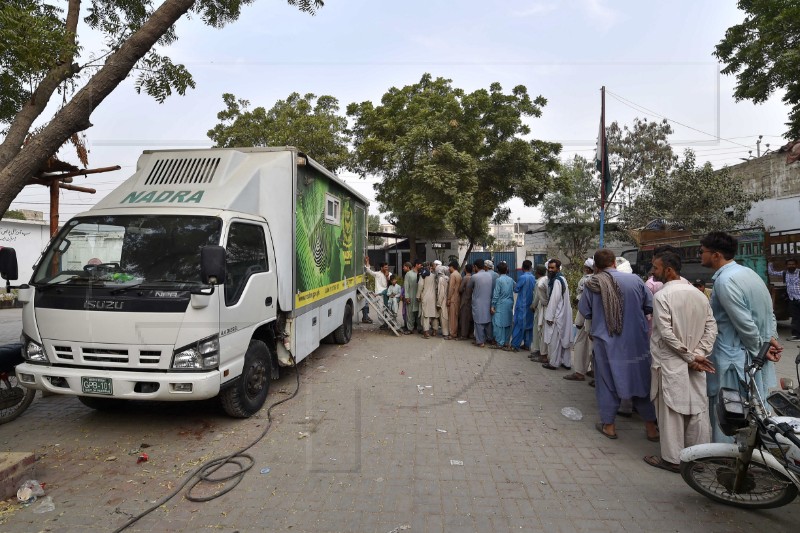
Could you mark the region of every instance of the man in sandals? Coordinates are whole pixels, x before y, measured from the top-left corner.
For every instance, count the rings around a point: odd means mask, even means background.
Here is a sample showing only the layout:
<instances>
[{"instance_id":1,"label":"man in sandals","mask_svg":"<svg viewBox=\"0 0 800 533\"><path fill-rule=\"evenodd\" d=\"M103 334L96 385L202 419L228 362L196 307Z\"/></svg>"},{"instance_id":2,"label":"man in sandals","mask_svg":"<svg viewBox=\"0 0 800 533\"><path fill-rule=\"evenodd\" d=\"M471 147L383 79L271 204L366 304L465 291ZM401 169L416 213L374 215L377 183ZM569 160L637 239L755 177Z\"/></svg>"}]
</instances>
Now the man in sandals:
<instances>
[{"instance_id":1,"label":"man in sandals","mask_svg":"<svg viewBox=\"0 0 800 533\"><path fill-rule=\"evenodd\" d=\"M691 285L683 282L680 277L681 258L673 252L667 252L655 257L652 271L654 279L665 284L654 296L653 311L653 326L650 347L652 357L651 376L651 398L655 405L659 423L661 456L645 456L643 460L652 466L674 472L679 472L680 453L683 448L710 442L711 430L706 393L706 372L714 373L714 368L709 359L717 334L717 326L706 296Z\"/></svg>"},{"instance_id":2,"label":"man in sandals","mask_svg":"<svg viewBox=\"0 0 800 533\"><path fill-rule=\"evenodd\" d=\"M651 361L645 316L652 313L652 296L638 276L618 271L615 266L615 253L608 249L600 249L594 255L596 274L587 282L579 304L579 310L584 317L592 321L590 333L593 341L596 387L596 395L601 421L594 427L606 437L612 439L617 438L615 421L621 398L630 398L645 423L647 439L654 442L659 440L655 409L650 399L650 371Z\"/></svg>"}]
</instances>

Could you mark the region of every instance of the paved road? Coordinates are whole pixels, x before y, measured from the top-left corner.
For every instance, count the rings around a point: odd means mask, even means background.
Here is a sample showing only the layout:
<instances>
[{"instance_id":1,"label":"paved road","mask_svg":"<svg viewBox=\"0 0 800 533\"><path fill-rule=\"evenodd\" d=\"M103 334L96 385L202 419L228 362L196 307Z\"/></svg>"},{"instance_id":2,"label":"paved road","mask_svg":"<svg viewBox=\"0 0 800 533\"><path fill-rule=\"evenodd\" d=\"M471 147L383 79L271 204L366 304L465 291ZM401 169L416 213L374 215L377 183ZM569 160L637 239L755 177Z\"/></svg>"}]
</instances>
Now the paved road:
<instances>
[{"instance_id":1,"label":"paved road","mask_svg":"<svg viewBox=\"0 0 800 533\"><path fill-rule=\"evenodd\" d=\"M348 346L323 346L300 366L300 395L272 410L276 422L267 436L250 450L256 464L233 491L208 503L193 503L179 496L133 526L130 531L415 531L629 531L668 532L795 531L800 519L800 500L777 511L747 512L714 504L693 492L678 476L646 466L641 456L658 452L658 445L647 441L640 419L619 420L619 441L609 441L592 428L597 418L593 390L584 383L565 382L562 371L546 371L523 355L476 348L465 342L392 336L373 327L358 327ZM229 420L214 403L139 405L118 414L95 413L72 398L55 396L39 399L19 420L0 428L0 451L35 451L40 457L36 474L56 503L55 512L34 515L33 508L0 505L0 531L111 531L173 489L185 473L207 459L226 454L254 440L265 428L266 410L250 420ZM287 397L294 389L295 377L289 372L271 388L268 404ZM559 413L566 405L582 410L584 419L572 422ZM150 461L136 465L137 450L147 451ZM7 323L19 315L0 314Z\"/></svg>"}]
</instances>

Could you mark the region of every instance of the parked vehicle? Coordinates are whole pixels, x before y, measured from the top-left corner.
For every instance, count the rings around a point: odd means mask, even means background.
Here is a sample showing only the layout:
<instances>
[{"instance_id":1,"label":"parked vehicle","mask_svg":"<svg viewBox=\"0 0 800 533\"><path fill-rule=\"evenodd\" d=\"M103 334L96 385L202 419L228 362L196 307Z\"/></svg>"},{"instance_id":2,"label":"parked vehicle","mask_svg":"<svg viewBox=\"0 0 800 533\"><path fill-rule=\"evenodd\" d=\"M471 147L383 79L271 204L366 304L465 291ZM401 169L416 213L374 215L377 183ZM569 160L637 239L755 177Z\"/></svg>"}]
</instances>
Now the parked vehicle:
<instances>
[{"instance_id":1,"label":"parked vehicle","mask_svg":"<svg viewBox=\"0 0 800 533\"><path fill-rule=\"evenodd\" d=\"M77 395L88 407L109 409L123 400L196 400L219 396L228 415L246 418L259 410L265 401L270 378L277 378L279 367L296 364L317 348L323 339L343 344L350 340L358 284L362 284L367 200L309 157L290 147L143 152L134 175L89 210L68 221L45 249L29 283L18 291L23 306L24 362L16 370L23 385L60 394Z\"/></svg>"},{"instance_id":2,"label":"parked vehicle","mask_svg":"<svg viewBox=\"0 0 800 533\"><path fill-rule=\"evenodd\" d=\"M775 269L780 270L784 269L785 260L795 255L795 251L800 252L800 230L766 232L763 228L751 228L735 232L739 242L735 261L754 270L768 286L777 320L789 319L789 312L785 297L786 291L782 276L768 276L768 262L773 262ZM639 248L625 250L621 255L630 261L636 274L647 278L652 267L653 253L656 248L668 244L679 248L682 261L682 276L690 281L701 280L709 287L713 286L713 271L701 265L699 257L700 240L704 235L694 234L684 231L669 231L647 230L639 233Z\"/></svg>"},{"instance_id":3,"label":"parked vehicle","mask_svg":"<svg viewBox=\"0 0 800 533\"><path fill-rule=\"evenodd\" d=\"M696 445L681 451L681 475L688 485L711 500L734 506L751 509L762 509L783 506L794 500L800 488L800 418L793 416L769 416L753 378L763 365L769 343L765 343L760 353L746 369L747 380L746 395L735 389L721 388L716 405L716 413L725 434L735 437L735 443L716 443ZM776 397L772 394L769 402L777 408L783 395ZM800 364L800 354L794 363ZM792 401L787 407L796 406Z\"/></svg>"},{"instance_id":4,"label":"parked vehicle","mask_svg":"<svg viewBox=\"0 0 800 533\"><path fill-rule=\"evenodd\" d=\"M0 346L0 425L9 422L17 418L30 406L34 399L36 391L21 385L15 373L15 367L24 361L22 354L23 345L19 343Z\"/></svg>"}]
</instances>

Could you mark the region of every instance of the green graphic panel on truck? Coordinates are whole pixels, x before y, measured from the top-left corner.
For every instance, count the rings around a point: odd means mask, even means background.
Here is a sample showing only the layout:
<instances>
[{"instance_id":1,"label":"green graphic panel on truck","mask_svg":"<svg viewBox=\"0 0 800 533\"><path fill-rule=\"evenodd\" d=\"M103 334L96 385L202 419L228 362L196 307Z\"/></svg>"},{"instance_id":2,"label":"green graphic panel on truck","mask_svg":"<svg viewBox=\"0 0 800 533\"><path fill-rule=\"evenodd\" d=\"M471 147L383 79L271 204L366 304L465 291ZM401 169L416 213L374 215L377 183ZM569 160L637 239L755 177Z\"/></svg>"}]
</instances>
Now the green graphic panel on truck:
<instances>
[{"instance_id":1,"label":"green graphic panel on truck","mask_svg":"<svg viewBox=\"0 0 800 533\"><path fill-rule=\"evenodd\" d=\"M352 201L343 190L336 188L327 180L317 177L310 180L299 179L299 187L300 193L297 204L296 229L296 256L297 282L296 307L301 307L322 299L360 281L363 276L363 272L358 272L359 279L356 279L354 244L358 223L354 213L354 206ZM338 202L338 224L327 222L325 215L329 198ZM302 183L308 184L301 188Z\"/></svg>"}]
</instances>

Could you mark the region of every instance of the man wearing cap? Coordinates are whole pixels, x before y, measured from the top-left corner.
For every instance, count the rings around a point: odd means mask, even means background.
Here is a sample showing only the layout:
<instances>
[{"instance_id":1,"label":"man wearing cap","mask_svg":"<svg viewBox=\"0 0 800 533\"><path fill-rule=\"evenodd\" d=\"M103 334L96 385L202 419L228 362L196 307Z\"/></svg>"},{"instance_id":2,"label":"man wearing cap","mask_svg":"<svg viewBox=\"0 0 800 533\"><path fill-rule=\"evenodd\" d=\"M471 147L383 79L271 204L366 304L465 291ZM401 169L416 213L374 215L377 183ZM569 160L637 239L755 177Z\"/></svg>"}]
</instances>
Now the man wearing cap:
<instances>
[{"instance_id":1,"label":"man wearing cap","mask_svg":"<svg viewBox=\"0 0 800 533\"><path fill-rule=\"evenodd\" d=\"M493 294L496 284L498 277L499 279L499 275L494 269L494 265L492 260L488 259L484 263L484 270L488 272L492 279L492 292ZM495 345L496 341L493 329L493 324L490 319L488 326L487 340L490 344Z\"/></svg>"},{"instance_id":2,"label":"man wearing cap","mask_svg":"<svg viewBox=\"0 0 800 533\"><path fill-rule=\"evenodd\" d=\"M698 279L691 283L693 286L701 292L707 297L710 302L712 294L712 290L707 288L705 283L702 279Z\"/></svg>"},{"instance_id":3,"label":"man wearing cap","mask_svg":"<svg viewBox=\"0 0 800 533\"><path fill-rule=\"evenodd\" d=\"M592 351L592 341L589 334L591 327L591 320L588 320L578 311L576 316L575 325L578 331L574 342L573 357L573 364L574 372L563 377L564 379L572 381L585 381L585 377L589 372L588 370L591 359ZM594 271L594 259L588 258L584 263L583 270L584 274L577 284L576 297L575 301L579 302L584 291L585 285L592 275Z\"/></svg>"},{"instance_id":4,"label":"man wearing cap","mask_svg":"<svg viewBox=\"0 0 800 533\"><path fill-rule=\"evenodd\" d=\"M472 300L472 307L473 319L475 326L475 337L474 344L479 347L484 347L487 340L488 329L491 322L491 314L490 312L493 289L493 282L491 274L485 270L484 260L479 259L474 262L477 271L471 278L473 287Z\"/></svg>"}]
</instances>

